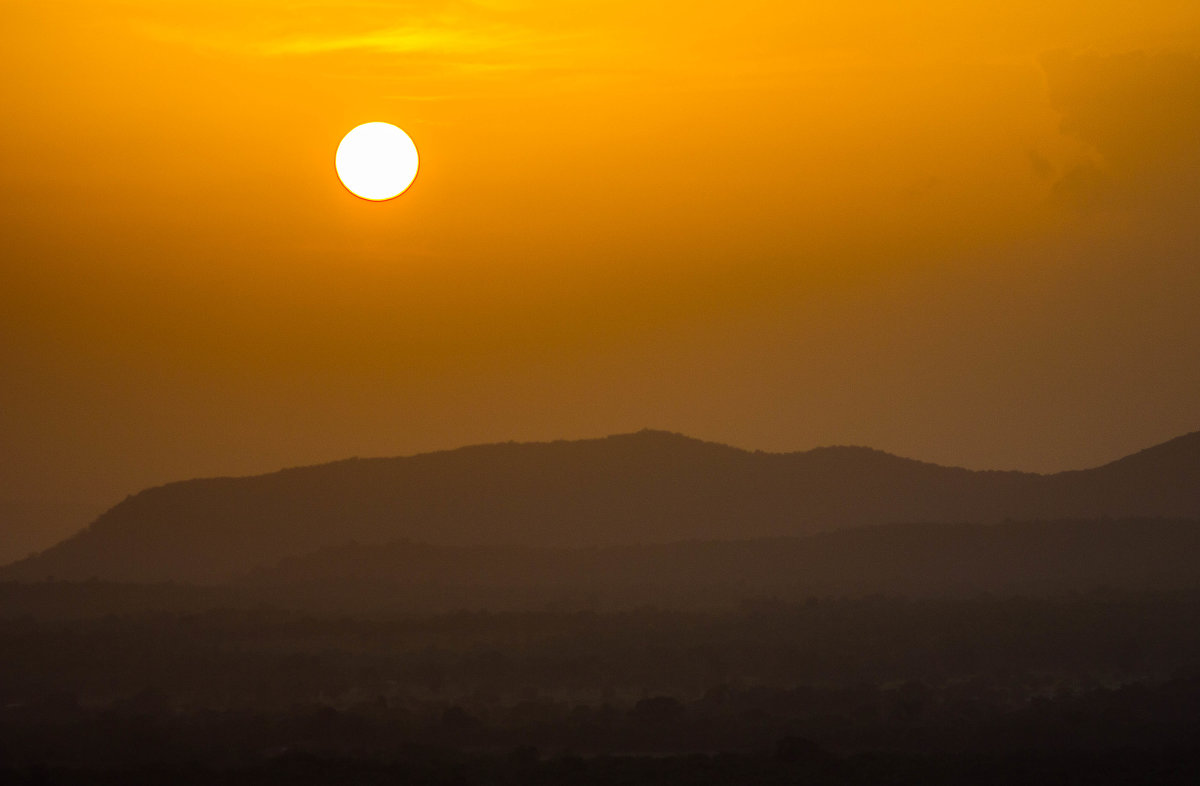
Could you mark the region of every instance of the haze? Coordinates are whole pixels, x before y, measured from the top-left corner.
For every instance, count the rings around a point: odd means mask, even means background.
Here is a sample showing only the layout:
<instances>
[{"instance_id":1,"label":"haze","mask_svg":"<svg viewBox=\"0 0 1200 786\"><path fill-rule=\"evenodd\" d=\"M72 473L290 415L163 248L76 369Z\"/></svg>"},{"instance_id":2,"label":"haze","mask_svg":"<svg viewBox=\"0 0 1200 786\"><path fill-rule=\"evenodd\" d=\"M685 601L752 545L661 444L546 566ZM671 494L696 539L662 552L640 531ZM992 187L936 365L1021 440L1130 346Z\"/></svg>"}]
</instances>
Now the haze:
<instances>
[{"instance_id":1,"label":"haze","mask_svg":"<svg viewBox=\"0 0 1200 786\"><path fill-rule=\"evenodd\" d=\"M3 111L0 168L4 252L0 257L0 500L40 512L21 549L45 547L132 491L179 478L258 472L350 456L395 455L481 442L594 436L654 427L739 446L776 451L855 443L946 465L1047 471L1094 466L1197 428L1200 396L1200 245L1200 6L1175 2L954 2L738 3L390 2L8 1L0 31ZM422 179L396 202L370 206L345 194L333 171L333 150L350 127L376 119L403 126L422 151Z\"/></svg>"}]
</instances>

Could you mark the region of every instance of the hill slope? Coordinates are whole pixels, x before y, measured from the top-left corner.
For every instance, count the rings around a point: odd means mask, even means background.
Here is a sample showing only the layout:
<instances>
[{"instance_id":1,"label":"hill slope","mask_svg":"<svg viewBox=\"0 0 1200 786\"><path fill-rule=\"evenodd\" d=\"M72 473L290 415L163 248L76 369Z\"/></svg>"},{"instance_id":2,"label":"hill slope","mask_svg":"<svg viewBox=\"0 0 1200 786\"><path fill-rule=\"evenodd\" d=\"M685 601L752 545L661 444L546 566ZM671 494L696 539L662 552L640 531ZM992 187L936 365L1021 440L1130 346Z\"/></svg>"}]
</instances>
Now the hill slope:
<instances>
[{"instance_id":1,"label":"hill slope","mask_svg":"<svg viewBox=\"0 0 1200 786\"><path fill-rule=\"evenodd\" d=\"M1004 520L1141 516L1200 517L1200 433L1191 434L1096 469L1047 475L1013 472L976 472L905 459L865 448L835 447L788 454L749 452L662 432L645 432L572 442L485 445L401 458L350 460L251 477L191 480L145 490L109 510L83 532L46 551L0 570L1 579L20 580L101 578L134 581L219 581L280 559L350 542L377 543L406 539L441 545L521 544L558 547L665 542L676 540L781 537L898 521L991 523Z\"/></svg>"}]
</instances>

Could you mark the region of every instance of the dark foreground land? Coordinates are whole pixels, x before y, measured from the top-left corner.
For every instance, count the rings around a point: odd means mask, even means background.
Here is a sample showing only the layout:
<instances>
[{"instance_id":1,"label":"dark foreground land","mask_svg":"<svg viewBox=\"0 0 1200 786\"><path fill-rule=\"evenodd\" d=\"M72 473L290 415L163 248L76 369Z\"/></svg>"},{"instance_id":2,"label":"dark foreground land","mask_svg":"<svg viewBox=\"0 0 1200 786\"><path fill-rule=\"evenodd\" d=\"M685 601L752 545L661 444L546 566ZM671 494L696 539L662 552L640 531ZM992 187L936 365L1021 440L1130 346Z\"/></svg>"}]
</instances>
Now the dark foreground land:
<instances>
[{"instance_id":1,"label":"dark foreground land","mask_svg":"<svg viewBox=\"0 0 1200 786\"><path fill-rule=\"evenodd\" d=\"M348 616L171 585L58 584L0 586L0 782L83 784L363 784L1193 783L1200 767L1200 591L1096 591L1037 597L902 598L881 596L785 602L758 599L715 610L537 611Z\"/></svg>"}]
</instances>

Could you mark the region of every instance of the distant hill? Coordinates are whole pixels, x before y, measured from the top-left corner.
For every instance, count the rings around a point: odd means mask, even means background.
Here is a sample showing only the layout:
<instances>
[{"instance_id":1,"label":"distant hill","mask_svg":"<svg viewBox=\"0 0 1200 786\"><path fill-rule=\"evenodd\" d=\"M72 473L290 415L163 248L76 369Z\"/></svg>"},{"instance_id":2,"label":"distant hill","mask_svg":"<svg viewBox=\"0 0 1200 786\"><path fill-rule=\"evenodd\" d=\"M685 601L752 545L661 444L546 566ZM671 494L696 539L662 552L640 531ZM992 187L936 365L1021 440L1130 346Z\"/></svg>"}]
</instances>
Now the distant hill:
<instances>
[{"instance_id":1,"label":"distant hill","mask_svg":"<svg viewBox=\"0 0 1200 786\"><path fill-rule=\"evenodd\" d=\"M1200 518L1200 432L1184 436L1098 468L1047 475L948 468L857 447L833 447L788 454L749 452L656 430L592 440L487 445L399 458L349 460L252 477L190 480L148 489L111 508L84 531L41 553L0 570L0 580L83 579L219 582L292 557L348 543L380 544L404 539L445 546L515 545L565 547L787 537L893 522L987 523L1014 520L1138 517Z\"/></svg>"},{"instance_id":2,"label":"distant hill","mask_svg":"<svg viewBox=\"0 0 1200 786\"><path fill-rule=\"evenodd\" d=\"M653 605L666 608L725 606L753 597L794 601L816 596L906 595L910 596L1049 595L1100 590L1161 591L1200 589L1200 519L1102 519L971 524L887 524L793 538L573 548L514 546L447 547L407 542L330 547L256 570L238 583L263 595L309 607L396 607L411 610L558 606L606 609Z\"/></svg>"},{"instance_id":3,"label":"distant hill","mask_svg":"<svg viewBox=\"0 0 1200 786\"><path fill-rule=\"evenodd\" d=\"M643 608L698 611L803 602L813 598L856 598L903 595L912 598L1047 597L1064 599L1071 594L1191 594L1200 592L1200 519L1104 519L973 524L888 524L821 533L805 537L593 547L440 546L403 541L383 544L344 544L281 560L221 585L116 583L96 581L0 582L0 617L81 618L154 613L197 613L213 609L288 609L308 614L387 617L469 610L508 611L620 611Z\"/></svg>"},{"instance_id":4,"label":"distant hill","mask_svg":"<svg viewBox=\"0 0 1200 786\"><path fill-rule=\"evenodd\" d=\"M68 500L29 498L0 498L0 566L46 548L77 532L81 524L90 520L104 509L100 505Z\"/></svg>"}]
</instances>

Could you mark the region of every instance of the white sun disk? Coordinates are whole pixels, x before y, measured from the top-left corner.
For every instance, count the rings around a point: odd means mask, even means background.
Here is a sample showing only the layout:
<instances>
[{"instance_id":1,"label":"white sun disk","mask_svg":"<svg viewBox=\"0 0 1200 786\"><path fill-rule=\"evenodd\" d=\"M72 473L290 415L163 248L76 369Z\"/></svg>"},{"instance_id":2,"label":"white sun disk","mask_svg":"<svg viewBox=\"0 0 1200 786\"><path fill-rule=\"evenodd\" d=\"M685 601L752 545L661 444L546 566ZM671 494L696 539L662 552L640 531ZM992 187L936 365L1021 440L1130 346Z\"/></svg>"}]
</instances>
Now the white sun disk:
<instances>
[{"instance_id":1,"label":"white sun disk","mask_svg":"<svg viewBox=\"0 0 1200 786\"><path fill-rule=\"evenodd\" d=\"M384 122L370 122L356 127L346 134L339 145L335 159L335 166L340 180L352 193L364 199L378 201L390 199L404 192L415 179L419 164L417 149L408 135L398 127Z\"/></svg>"}]
</instances>

